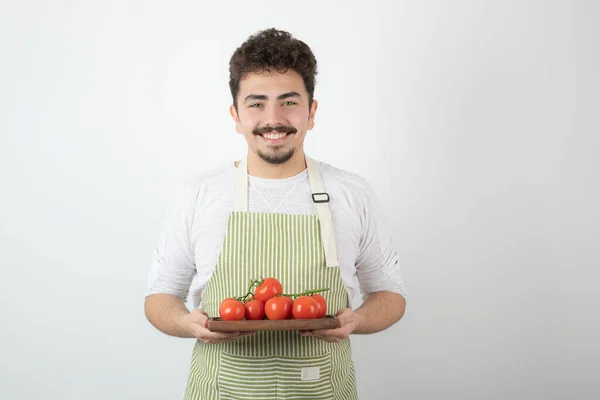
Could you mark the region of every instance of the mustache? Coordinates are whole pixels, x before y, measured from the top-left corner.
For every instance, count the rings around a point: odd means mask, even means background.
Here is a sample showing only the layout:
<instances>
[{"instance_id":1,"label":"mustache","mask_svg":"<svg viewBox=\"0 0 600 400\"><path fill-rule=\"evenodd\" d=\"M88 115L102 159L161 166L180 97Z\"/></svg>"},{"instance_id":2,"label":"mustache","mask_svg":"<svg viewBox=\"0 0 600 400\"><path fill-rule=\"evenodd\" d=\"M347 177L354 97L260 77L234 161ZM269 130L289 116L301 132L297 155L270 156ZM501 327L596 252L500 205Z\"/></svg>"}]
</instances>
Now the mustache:
<instances>
[{"instance_id":1,"label":"mustache","mask_svg":"<svg viewBox=\"0 0 600 400\"><path fill-rule=\"evenodd\" d=\"M273 132L274 131L280 133L288 133L293 134L297 132L296 128L295 128L291 126L281 125L277 125L279 126L272 127L270 126L258 127L253 130L253 134L256 135L261 135L265 133Z\"/></svg>"}]
</instances>

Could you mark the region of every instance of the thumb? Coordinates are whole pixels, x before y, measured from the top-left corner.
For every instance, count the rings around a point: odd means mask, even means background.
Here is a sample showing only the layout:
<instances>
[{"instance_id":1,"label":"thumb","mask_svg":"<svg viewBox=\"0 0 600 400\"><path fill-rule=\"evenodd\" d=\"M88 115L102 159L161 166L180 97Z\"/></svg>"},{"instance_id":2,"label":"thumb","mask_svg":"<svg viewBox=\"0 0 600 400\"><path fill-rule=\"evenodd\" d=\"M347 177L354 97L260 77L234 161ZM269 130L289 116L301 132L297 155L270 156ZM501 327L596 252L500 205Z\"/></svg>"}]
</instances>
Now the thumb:
<instances>
[{"instance_id":1,"label":"thumb","mask_svg":"<svg viewBox=\"0 0 600 400\"><path fill-rule=\"evenodd\" d=\"M192 312L195 314L194 317L195 322L202 326L202 327L207 328L208 324L208 314L204 311L200 309L197 309Z\"/></svg>"},{"instance_id":2,"label":"thumb","mask_svg":"<svg viewBox=\"0 0 600 400\"><path fill-rule=\"evenodd\" d=\"M340 326L342 326L346 323L351 319L352 311L351 309L347 308L341 310L336 313L336 316L339 322Z\"/></svg>"}]
</instances>

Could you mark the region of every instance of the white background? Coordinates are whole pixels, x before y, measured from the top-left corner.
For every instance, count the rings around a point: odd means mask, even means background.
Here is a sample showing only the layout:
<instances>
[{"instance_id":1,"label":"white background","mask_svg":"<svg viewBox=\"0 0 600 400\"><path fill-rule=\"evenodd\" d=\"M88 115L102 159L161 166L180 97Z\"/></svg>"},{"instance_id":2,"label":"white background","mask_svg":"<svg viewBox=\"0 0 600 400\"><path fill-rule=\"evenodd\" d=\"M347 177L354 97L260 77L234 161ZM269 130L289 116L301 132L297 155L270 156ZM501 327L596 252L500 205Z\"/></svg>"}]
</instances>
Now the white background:
<instances>
[{"instance_id":1,"label":"white background","mask_svg":"<svg viewBox=\"0 0 600 400\"><path fill-rule=\"evenodd\" d=\"M174 189L192 175L237 159L245 153L245 141L235 133L229 116L228 61L233 51L253 32L273 26L288 30L311 46L320 64L315 97L321 102L316 126L305 145L309 155L366 177L379 195L393 223L409 295L407 313L401 322L382 334L353 338L361 399L597 399L598 325L599 211L599 134L599 1L433 1L299 2L103 1L0 1L0 230L1 262L0 399L177 399L185 384L192 341L164 336L147 323L142 310L150 258Z\"/></svg>"}]
</instances>

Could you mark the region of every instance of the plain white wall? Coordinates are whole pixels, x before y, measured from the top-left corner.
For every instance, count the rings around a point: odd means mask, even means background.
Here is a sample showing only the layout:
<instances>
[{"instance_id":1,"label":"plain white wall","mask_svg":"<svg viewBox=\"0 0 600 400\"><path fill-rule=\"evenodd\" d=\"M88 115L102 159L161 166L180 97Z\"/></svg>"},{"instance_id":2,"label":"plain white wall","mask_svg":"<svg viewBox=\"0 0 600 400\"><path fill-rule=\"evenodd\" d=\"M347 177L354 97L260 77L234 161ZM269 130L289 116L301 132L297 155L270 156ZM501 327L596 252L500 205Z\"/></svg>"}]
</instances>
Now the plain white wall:
<instances>
[{"instance_id":1,"label":"plain white wall","mask_svg":"<svg viewBox=\"0 0 600 400\"><path fill-rule=\"evenodd\" d=\"M142 312L150 257L174 188L191 175L233 160L245 152L245 141L235 134L228 113L228 60L233 50L255 31L272 26L288 30L311 46L320 62L316 98L321 102L316 127L307 140L307 151L314 157L365 176L379 194L392 222L409 294L407 314L399 324L381 334L353 338L361 399L595 399L599 352L592 339L596 336L598 257L599 151L599 2L589 1L462 1L265 2L137 1L6 1L0 1L0 228L1 264L0 395L1 399L177 399L185 383L192 341L166 337L150 326Z\"/></svg>"}]
</instances>

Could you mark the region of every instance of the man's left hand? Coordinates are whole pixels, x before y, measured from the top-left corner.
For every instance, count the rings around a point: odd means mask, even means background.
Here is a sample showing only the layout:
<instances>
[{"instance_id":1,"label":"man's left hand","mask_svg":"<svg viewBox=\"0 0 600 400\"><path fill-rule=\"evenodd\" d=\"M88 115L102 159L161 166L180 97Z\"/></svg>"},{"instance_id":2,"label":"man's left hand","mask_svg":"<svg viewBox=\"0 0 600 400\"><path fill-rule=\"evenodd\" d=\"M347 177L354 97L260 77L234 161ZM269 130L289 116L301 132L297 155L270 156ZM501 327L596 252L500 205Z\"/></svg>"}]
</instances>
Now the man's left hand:
<instances>
[{"instance_id":1,"label":"man's left hand","mask_svg":"<svg viewBox=\"0 0 600 400\"><path fill-rule=\"evenodd\" d=\"M336 315L339 322L339 327L335 329L304 331L300 331L299 333L304 336L313 336L328 342L333 342L338 343L347 338L355 331L356 331L361 321L361 316L351 309L350 308L346 308L339 311Z\"/></svg>"}]
</instances>

